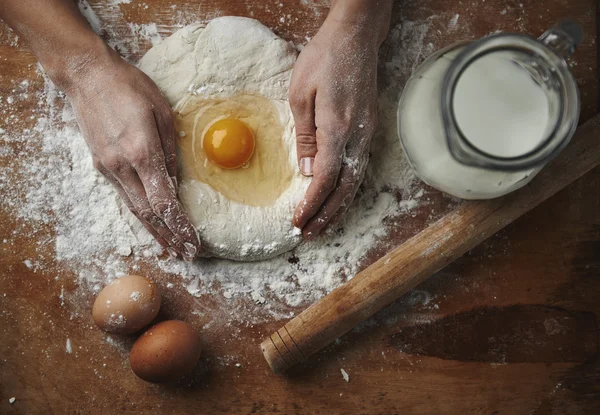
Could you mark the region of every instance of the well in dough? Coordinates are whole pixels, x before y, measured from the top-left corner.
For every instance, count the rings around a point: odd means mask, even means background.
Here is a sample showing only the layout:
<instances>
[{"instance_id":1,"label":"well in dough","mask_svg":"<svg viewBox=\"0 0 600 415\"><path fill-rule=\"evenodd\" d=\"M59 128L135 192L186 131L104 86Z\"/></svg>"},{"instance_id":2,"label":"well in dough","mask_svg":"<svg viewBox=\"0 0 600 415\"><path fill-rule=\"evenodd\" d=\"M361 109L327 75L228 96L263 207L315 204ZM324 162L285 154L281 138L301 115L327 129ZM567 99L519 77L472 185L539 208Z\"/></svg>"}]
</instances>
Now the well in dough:
<instances>
[{"instance_id":1,"label":"well in dough","mask_svg":"<svg viewBox=\"0 0 600 415\"><path fill-rule=\"evenodd\" d=\"M179 198L197 229L205 250L216 257L245 261L254 261L270 258L292 249L301 242L300 231L292 226L292 216L310 181L299 173L296 160L294 121L287 100L288 85L296 54L294 46L278 37L256 20L238 17L220 17L205 25L191 25L183 28L150 50L141 60L140 66L157 84L174 108L177 118L180 184ZM202 147L202 135L212 123L222 118L235 118L243 121L255 132L256 148L247 169L225 170L208 161Z\"/></svg>"}]
</instances>

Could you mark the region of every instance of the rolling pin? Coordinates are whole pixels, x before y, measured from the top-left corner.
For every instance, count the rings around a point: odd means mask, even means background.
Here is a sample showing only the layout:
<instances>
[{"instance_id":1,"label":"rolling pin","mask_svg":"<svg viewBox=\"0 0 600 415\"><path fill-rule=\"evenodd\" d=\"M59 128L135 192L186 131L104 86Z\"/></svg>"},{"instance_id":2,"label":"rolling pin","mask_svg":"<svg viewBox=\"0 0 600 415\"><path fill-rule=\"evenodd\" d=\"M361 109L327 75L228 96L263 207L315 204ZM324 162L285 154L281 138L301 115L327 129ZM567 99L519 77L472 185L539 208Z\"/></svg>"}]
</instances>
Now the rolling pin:
<instances>
[{"instance_id":1,"label":"rolling pin","mask_svg":"<svg viewBox=\"0 0 600 415\"><path fill-rule=\"evenodd\" d=\"M506 196L493 200L463 202L458 208L411 238L298 315L262 342L261 349L266 360L275 373L280 373L301 362L386 306L518 218L555 194L598 165L600 161L600 114L578 129L571 142L559 157L547 165L530 184Z\"/></svg>"}]
</instances>

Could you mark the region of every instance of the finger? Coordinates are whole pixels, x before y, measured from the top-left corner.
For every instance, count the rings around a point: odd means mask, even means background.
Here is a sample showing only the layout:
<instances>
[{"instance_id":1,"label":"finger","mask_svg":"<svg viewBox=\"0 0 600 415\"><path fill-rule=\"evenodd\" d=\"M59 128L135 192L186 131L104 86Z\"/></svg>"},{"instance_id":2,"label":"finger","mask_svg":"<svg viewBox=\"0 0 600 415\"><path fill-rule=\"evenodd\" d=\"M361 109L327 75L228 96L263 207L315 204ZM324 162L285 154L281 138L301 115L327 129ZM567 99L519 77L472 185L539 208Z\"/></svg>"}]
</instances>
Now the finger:
<instances>
[{"instance_id":1,"label":"finger","mask_svg":"<svg viewBox=\"0 0 600 415\"><path fill-rule=\"evenodd\" d=\"M354 164L358 171L358 177L353 188L342 201L339 209L330 220L329 224L333 225L339 223L348 210L354 199L364 179L369 161L369 149L372 138L368 138L368 140L363 142L349 142L347 148L347 153L349 160L356 159L358 156L358 161L354 162L350 161L349 165L352 166Z\"/></svg>"},{"instance_id":2,"label":"finger","mask_svg":"<svg viewBox=\"0 0 600 415\"><path fill-rule=\"evenodd\" d=\"M357 195L359 189L363 178L359 178L356 182L353 189L350 192L343 200L337 212L333 216L329 222L329 225L334 226L340 223L345 216Z\"/></svg>"},{"instance_id":3,"label":"finger","mask_svg":"<svg viewBox=\"0 0 600 415\"><path fill-rule=\"evenodd\" d=\"M177 164L175 130L175 122L172 110L166 103L163 107L157 108L154 109L154 115L161 142L168 174L171 179L176 190L178 189L177 176Z\"/></svg>"},{"instance_id":4,"label":"finger","mask_svg":"<svg viewBox=\"0 0 600 415\"><path fill-rule=\"evenodd\" d=\"M164 162L164 158L156 156L152 167L148 166L143 167L139 165L136 169L141 179L151 207L153 212L161 219L180 242L183 247L182 254L186 260L191 260L195 259L200 251L201 246L196 231L183 210L178 200L174 188L169 184L171 183Z\"/></svg>"},{"instance_id":5,"label":"finger","mask_svg":"<svg viewBox=\"0 0 600 415\"><path fill-rule=\"evenodd\" d=\"M303 229L303 234L306 239L314 239L335 217L342 208L345 209L352 201L360 183L360 173L356 166L351 163L343 162L336 187L330 194L325 202L318 211L307 223Z\"/></svg>"},{"instance_id":6,"label":"finger","mask_svg":"<svg viewBox=\"0 0 600 415\"><path fill-rule=\"evenodd\" d=\"M171 249L170 254L173 255L172 249L185 256L186 251L182 241L174 234L159 216L155 213L150 204L143 184L138 174L133 167L128 167L122 169L116 177L131 201L138 215L163 238L167 241Z\"/></svg>"},{"instance_id":7,"label":"finger","mask_svg":"<svg viewBox=\"0 0 600 415\"><path fill-rule=\"evenodd\" d=\"M312 176L317 148L315 117L315 95L314 91L310 91L306 94L304 90L290 93L290 106L294 117L296 132L296 145L298 164L301 173L306 176Z\"/></svg>"},{"instance_id":8,"label":"finger","mask_svg":"<svg viewBox=\"0 0 600 415\"><path fill-rule=\"evenodd\" d=\"M294 216L294 225L302 229L306 224L319 210L329 195L335 188L340 171L345 143L343 139L332 139L323 137L321 131L317 131L319 148L315 157L313 178L308 188L304 198L297 207Z\"/></svg>"},{"instance_id":9,"label":"finger","mask_svg":"<svg viewBox=\"0 0 600 415\"><path fill-rule=\"evenodd\" d=\"M306 224L303 230L303 235L309 239L316 237L327 225L340 219L345 213L351 204L363 180L368 163L370 143L373 135L370 129L360 129L358 134L354 134L354 137L349 140L344 151L345 155L335 189L331 193L323 205L315 215Z\"/></svg>"},{"instance_id":10,"label":"finger","mask_svg":"<svg viewBox=\"0 0 600 415\"><path fill-rule=\"evenodd\" d=\"M147 230L163 248L169 250L171 255L176 254L169 247L169 245L165 239L145 220L138 214L126 191L123 188L118 180L108 171L100 163L97 167L97 169L100 173L104 175L107 180L111 183L116 190L119 195L133 215L138 219Z\"/></svg>"},{"instance_id":11,"label":"finger","mask_svg":"<svg viewBox=\"0 0 600 415\"><path fill-rule=\"evenodd\" d=\"M134 216L139 220L146 229L157 241L163 248L168 249L171 256L177 256L177 254L173 252L165 238L160 235L145 219L140 216L132 203L129 198L127 194L118 181L111 174L111 178L107 179L113 184L120 196Z\"/></svg>"}]
</instances>

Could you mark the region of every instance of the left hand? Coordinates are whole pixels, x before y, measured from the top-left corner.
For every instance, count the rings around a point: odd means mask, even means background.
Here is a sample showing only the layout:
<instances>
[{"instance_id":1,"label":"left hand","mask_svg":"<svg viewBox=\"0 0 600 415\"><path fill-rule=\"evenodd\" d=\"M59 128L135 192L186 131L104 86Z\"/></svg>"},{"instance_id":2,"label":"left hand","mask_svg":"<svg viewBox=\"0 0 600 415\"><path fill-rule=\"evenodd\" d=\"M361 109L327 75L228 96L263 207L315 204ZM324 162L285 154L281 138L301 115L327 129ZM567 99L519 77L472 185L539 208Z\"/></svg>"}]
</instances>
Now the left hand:
<instances>
[{"instance_id":1,"label":"left hand","mask_svg":"<svg viewBox=\"0 0 600 415\"><path fill-rule=\"evenodd\" d=\"M313 239L330 223L339 219L346 211L353 200L364 177L369 157L369 148L377 123L377 58L380 43L375 30L366 31L337 21L327 21L301 53L295 65L290 86L289 100L296 124L298 164L302 174L313 178L304 198L294 213L294 225L303 229L304 238Z\"/></svg>"}]
</instances>

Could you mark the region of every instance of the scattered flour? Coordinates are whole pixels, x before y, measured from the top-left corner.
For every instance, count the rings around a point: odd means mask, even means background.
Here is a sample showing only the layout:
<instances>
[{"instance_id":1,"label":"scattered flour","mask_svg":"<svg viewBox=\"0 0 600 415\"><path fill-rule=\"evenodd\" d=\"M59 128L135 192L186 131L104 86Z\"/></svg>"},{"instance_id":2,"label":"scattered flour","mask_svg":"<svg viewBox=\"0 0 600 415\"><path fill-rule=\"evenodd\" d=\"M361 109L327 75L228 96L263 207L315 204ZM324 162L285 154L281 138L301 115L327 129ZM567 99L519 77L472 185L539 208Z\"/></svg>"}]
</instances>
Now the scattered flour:
<instances>
[{"instance_id":1,"label":"scattered flour","mask_svg":"<svg viewBox=\"0 0 600 415\"><path fill-rule=\"evenodd\" d=\"M448 30L451 31L455 29L457 25L460 15L458 14L456 14L450 21L448 25Z\"/></svg>"},{"instance_id":2,"label":"scattered flour","mask_svg":"<svg viewBox=\"0 0 600 415\"><path fill-rule=\"evenodd\" d=\"M120 4L126 4L131 2L126 0L113 0L106 3L95 4L91 4L86 0L79 0L78 5L81 12L92 28L98 35L102 35L106 38L109 45L120 52L125 58L131 58L138 55L145 47L145 43L149 42L153 46L162 42L162 37L160 33L160 29L156 23L139 24L137 23L125 23L122 28L111 24L105 24L104 21L113 21L116 19L124 21L123 14L120 8Z\"/></svg>"},{"instance_id":3,"label":"scattered flour","mask_svg":"<svg viewBox=\"0 0 600 415\"><path fill-rule=\"evenodd\" d=\"M301 0L301 4L306 7L311 9L315 16L321 16L321 12L319 7L318 6L319 3L322 6L326 4L326 2L322 0L318 1L312 0Z\"/></svg>"},{"instance_id":4,"label":"scattered flour","mask_svg":"<svg viewBox=\"0 0 600 415\"><path fill-rule=\"evenodd\" d=\"M79 0L77 3L80 11L86 19L96 34L100 35L102 32L102 26L103 26L101 21L93 10L91 6L87 0Z\"/></svg>"},{"instance_id":5,"label":"scattered flour","mask_svg":"<svg viewBox=\"0 0 600 415\"><path fill-rule=\"evenodd\" d=\"M343 368L341 369L340 369L344 382L345 380L348 384L349 380L349 375Z\"/></svg>"},{"instance_id":6,"label":"scattered flour","mask_svg":"<svg viewBox=\"0 0 600 415\"><path fill-rule=\"evenodd\" d=\"M72 109L48 79L39 95L39 107L36 113L36 126L30 130L1 132L0 140L0 157L17 157L12 148L19 147L19 161L0 171L0 193L13 195L6 203L6 208L29 225L52 226L56 238L44 242L54 244L55 258L77 275L80 287L97 293L109 279L137 270L143 264L177 276L179 283L193 296L219 293L229 305L226 312L235 314L238 319L255 322L264 319L288 318L294 315L290 308L306 306L322 297L356 274L367 252L389 233L389 219L404 218L419 205L423 190L413 183L414 177L404 157L396 135L396 107L402 86L412 70L435 46L423 42L431 24L426 20L418 22L405 21L393 29L381 54L380 127L371 147L372 157L363 186L344 222L313 242L305 243L293 251L268 261L253 263L241 263L212 259L188 263L161 255L161 249L119 201L110 184L94 170L87 147L77 128ZM116 39L84 0L82 10L96 31L104 31L114 46ZM156 24L130 27L137 39L160 37ZM119 44L119 50L127 59L139 46L134 43L127 45ZM238 306L239 298L244 298L252 305ZM117 6L125 1L112 1Z\"/></svg>"},{"instance_id":7,"label":"scattered flour","mask_svg":"<svg viewBox=\"0 0 600 415\"><path fill-rule=\"evenodd\" d=\"M129 23L128 25L132 33L134 38L139 38L149 40L152 44L154 46L162 43L162 38L159 32L158 27L155 23L143 24Z\"/></svg>"}]
</instances>

